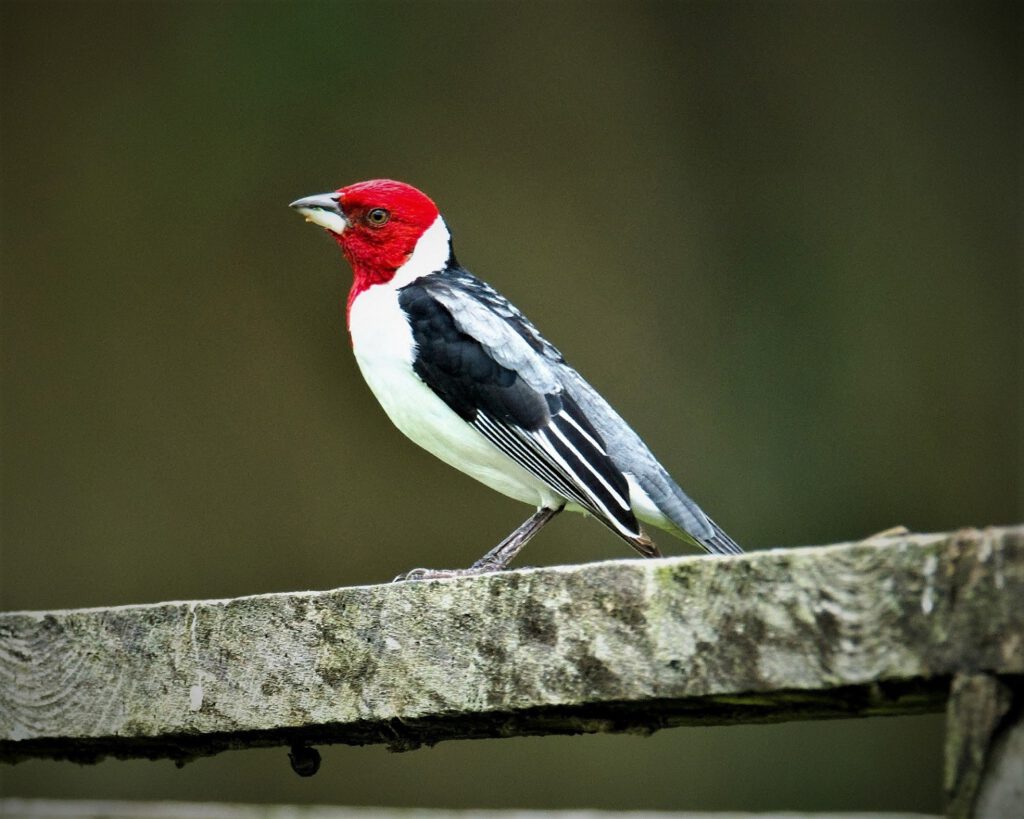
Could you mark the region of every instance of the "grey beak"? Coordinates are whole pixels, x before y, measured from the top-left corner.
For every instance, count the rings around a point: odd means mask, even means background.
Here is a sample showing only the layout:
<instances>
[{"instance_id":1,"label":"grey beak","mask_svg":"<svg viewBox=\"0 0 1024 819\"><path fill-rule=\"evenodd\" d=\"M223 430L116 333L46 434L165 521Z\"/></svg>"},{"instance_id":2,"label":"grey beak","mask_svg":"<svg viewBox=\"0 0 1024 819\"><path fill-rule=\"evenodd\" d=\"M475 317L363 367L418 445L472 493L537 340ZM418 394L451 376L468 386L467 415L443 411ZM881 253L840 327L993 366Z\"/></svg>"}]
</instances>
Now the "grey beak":
<instances>
[{"instance_id":1,"label":"grey beak","mask_svg":"<svg viewBox=\"0 0 1024 819\"><path fill-rule=\"evenodd\" d=\"M325 193L301 198L291 203L290 207L295 209L305 217L307 221L314 223L338 235L342 234L348 225L345 215L340 206L338 193Z\"/></svg>"},{"instance_id":2,"label":"grey beak","mask_svg":"<svg viewBox=\"0 0 1024 819\"><path fill-rule=\"evenodd\" d=\"M338 197L336 193L326 193L305 197L290 203L289 207L301 210L322 210L340 215L342 214L338 201Z\"/></svg>"}]
</instances>

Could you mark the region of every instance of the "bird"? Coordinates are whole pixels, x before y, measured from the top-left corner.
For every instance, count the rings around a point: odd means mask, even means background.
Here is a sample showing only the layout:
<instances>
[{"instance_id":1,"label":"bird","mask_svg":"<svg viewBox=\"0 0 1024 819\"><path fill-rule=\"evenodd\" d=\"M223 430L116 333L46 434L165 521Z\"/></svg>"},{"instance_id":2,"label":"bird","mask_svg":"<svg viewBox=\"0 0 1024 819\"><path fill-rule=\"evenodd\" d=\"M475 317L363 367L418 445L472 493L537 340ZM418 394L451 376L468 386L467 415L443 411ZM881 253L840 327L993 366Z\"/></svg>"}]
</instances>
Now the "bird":
<instances>
[{"instance_id":1,"label":"bird","mask_svg":"<svg viewBox=\"0 0 1024 819\"><path fill-rule=\"evenodd\" d=\"M739 545L680 488L638 435L511 302L457 262L449 229L434 201L412 185L389 179L372 179L294 201L289 206L332 237L351 266L353 277L345 311L355 360L369 388L395 426L411 440L441 460L504 495L533 506L536 512L467 569L412 569L395 580L420 580L481 574L505 569L531 538L564 509L591 515L645 558L662 556L642 524L647 523L715 556L742 554Z\"/></svg>"}]
</instances>

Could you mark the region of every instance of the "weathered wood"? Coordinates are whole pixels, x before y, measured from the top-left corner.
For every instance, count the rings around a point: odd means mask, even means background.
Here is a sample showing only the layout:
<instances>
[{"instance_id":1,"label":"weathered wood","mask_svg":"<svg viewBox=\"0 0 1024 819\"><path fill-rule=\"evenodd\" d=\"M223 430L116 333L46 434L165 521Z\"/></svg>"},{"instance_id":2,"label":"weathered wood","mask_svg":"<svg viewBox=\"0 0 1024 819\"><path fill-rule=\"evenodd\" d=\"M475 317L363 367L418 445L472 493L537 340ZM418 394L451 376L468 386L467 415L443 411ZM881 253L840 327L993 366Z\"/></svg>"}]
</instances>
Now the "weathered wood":
<instances>
[{"instance_id":1,"label":"weathered wood","mask_svg":"<svg viewBox=\"0 0 1024 819\"><path fill-rule=\"evenodd\" d=\"M966 819L972 815L976 797L982 781L994 734L1010 708L1013 697L1010 687L991 674L975 672L954 674L947 706L946 752L944 782L947 803L946 814L954 819Z\"/></svg>"},{"instance_id":2,"label":"weathered wood","mask_svg":"<svg viewBox=\"0 0 1024 819\"><path fill-rule=\"evenodd\" d=\"M461 819L612 819L797 819L793 812L659 812L644 811L483 809L458 810L444 809L248 804L205 802L149 802L27 799L0 799L0 819L13 819ZM799 819L938 819L924 814L896 812L874 813L799 813Z\"/></svg>"},{"instance_id":3,"label":"weathered wood","mask_svg":"<svg viewBox=\"0 0 1024 819\"><path fill-rule=\"evenodd\" d=\"M1024 672L1024 527L937 535L910 535L853 544L762 552L735 558L675 558L524 570L479 577L209 601L0 615L0 759L44 757L94 761L104 756L182 758L255 745L384 742L399 750L451 738L601 731L650 731L667 726L941 711L952 674L975 671L1014 676Z\"/></svg>"},{"instance_id":4,"label":"weathered wood","mask_svg":"<svg viewBox=\"0 0 1024 819\"><path fill-rule=\"evenodd\" d=\"M1024 815L1024 714L1021 707L1024 703L1018 694L1018 705L1010 714L993 743L975 802L973 816L977 819L1003 819L1007 817Z\"/></svg>"}]
</instances>

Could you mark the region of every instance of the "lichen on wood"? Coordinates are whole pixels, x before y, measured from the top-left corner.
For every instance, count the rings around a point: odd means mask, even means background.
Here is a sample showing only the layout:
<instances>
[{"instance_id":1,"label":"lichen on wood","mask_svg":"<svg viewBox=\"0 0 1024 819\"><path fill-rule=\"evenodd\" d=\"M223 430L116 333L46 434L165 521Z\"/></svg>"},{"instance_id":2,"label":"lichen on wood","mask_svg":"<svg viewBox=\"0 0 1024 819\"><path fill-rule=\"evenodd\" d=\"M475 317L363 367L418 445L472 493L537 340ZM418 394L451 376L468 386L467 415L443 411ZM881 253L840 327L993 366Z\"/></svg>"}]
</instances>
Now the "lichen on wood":
<instances>
[{"instance_id":1,"label":"lichen on wood","mask_svg":"<svg viewBox=\"0 0 1024 819\"><path fill-rule=\"evenodd\" d=\"M1011 676L1024 670L1024 527L903 536L832 546L766 551L737 557L634 560L513 571L475 577L215 600L76 610L0 613L0 760L44 757L94 761L104 756L184 759L240 746L385 743L400 750L445 739L602 731L649 731L671 726L941 711L952 675L973 670Z\"/></svg>"}]
</instances>

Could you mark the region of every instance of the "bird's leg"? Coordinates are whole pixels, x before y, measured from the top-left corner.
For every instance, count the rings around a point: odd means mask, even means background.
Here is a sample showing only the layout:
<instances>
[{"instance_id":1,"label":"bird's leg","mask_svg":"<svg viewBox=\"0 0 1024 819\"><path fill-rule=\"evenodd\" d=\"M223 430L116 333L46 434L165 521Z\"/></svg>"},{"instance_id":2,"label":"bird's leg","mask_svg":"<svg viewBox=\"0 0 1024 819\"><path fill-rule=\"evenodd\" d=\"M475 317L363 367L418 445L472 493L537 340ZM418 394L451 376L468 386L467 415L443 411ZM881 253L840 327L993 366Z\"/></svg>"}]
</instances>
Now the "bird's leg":
<instances>
[{"instance_id":1,"label":"bird's leg","mask_svg":"<svg viewBox=\"0 0 1024 819\"><path fill-rule=\"evenodd\" d=\"M480 573L505 569L532 537L561 511L563 507L552 509L542 507L492 549L472 565L469 569Z\"/></svg>"},{"instance_id":2,"label":"bird's leg","mask_svg":"<svg viewBox=\"0 0 1024 819\"><path fill-rule=\"evenodd\" d=\"M482 574L505 569L526 544L545 525L561 511L563 507L553 509L543 507L539 509L496 546L466 569L436 570L418 568L397 576L394 581L446 578Z\"/></svg>"}]
</instances>

